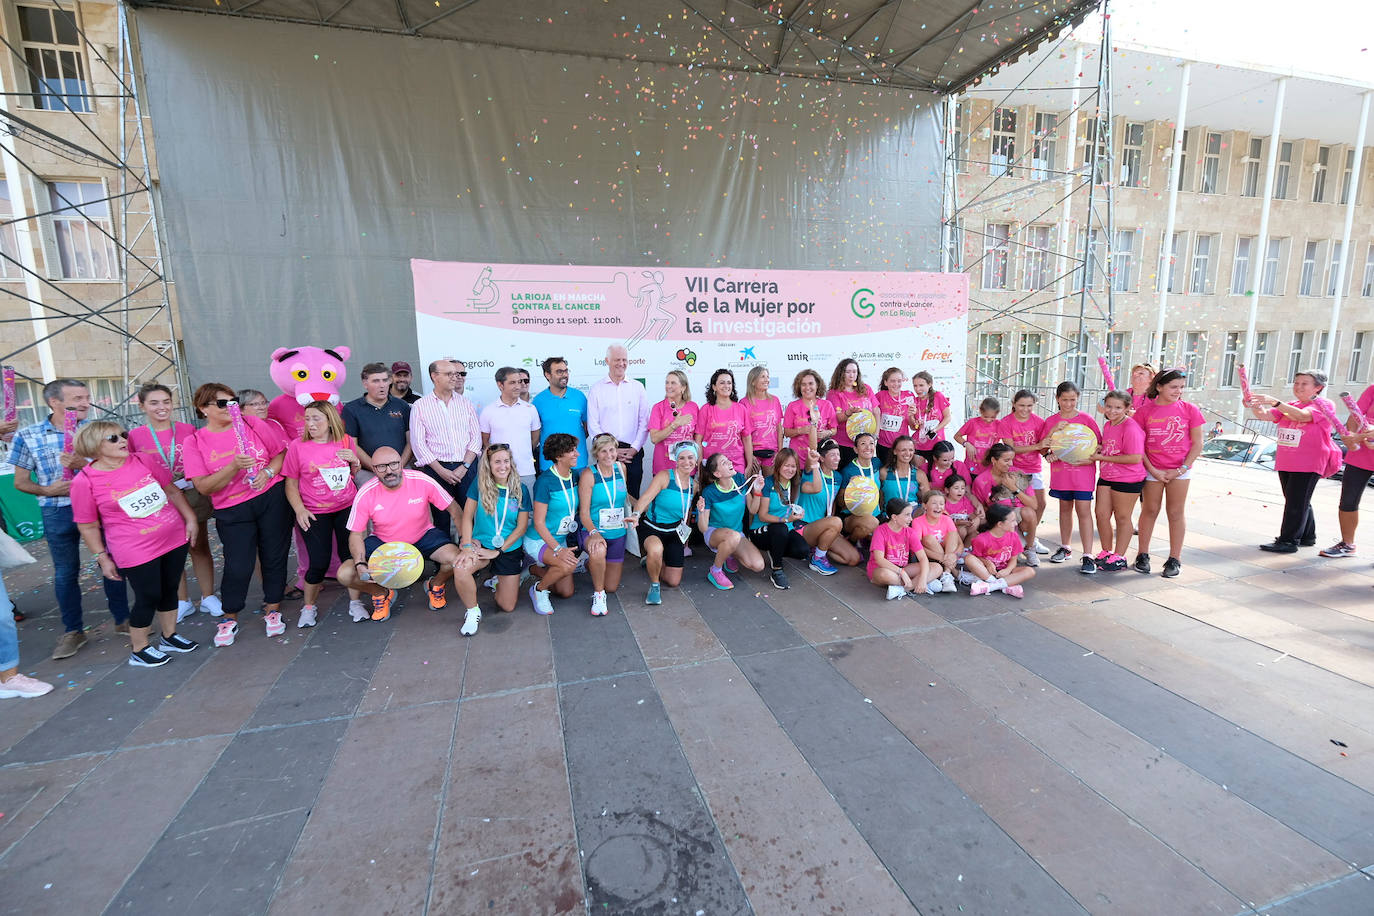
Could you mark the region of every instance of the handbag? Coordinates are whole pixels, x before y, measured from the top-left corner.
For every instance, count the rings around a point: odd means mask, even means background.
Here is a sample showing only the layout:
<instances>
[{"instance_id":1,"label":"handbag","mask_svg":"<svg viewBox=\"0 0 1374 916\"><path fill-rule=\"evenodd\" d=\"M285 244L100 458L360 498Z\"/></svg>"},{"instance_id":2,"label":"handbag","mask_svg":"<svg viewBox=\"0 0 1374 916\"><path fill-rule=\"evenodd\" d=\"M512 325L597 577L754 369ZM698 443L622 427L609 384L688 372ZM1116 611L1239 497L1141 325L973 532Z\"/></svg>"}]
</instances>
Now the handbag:
<instances>
[{"instance_id":1,"label":"handbag","mask_svg":"<svg viewBox=\"0 0 1374 916\"><path fill-rule=\"evenodd\" d=\"M0 529L0 569L6 569L35 563L36 559L32 556L12 537L2 529Z\"/></svg>"}]
</instances>

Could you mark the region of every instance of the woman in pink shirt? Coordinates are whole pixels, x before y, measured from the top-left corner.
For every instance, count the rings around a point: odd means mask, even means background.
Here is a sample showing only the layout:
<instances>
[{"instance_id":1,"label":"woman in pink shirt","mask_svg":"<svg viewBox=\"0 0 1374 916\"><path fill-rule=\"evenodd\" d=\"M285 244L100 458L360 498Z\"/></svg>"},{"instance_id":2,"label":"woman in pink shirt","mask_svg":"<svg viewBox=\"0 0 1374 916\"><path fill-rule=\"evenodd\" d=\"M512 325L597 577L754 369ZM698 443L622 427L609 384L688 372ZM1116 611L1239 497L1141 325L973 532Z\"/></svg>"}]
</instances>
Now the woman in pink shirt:
<instances>
[{"instance_id":1,"label":"woman in pink shirt","mask_svg":"<svg viewBox=\"0 0 1374 916\"><path fill-rule=\"evenodd\" d=\"M664 384L665 398L651 408L648 424L649 439L654 444L652 467L652 474L675 467L675 463L670 456L673 448L678 442L695 440L699 411L698 405L691 401L690 385L686 374L680 370L672 370L667 373Z\"/></svg>"},{"instance_id":2,"label":"woman in pink shirt","mask_svg":"<svg viewBox=\"0 0 1374 916\"><path fill-rule=\"evenodd\" d=\"M1023 598L1024 592L1022 584L1035 576L1036 570L1029 566L1016 566L1016 559L1023 549L1022 540L1016 529L1018 509L998 504L987 507L985 518L972 542L969 555L965 557L966 573L976 581L971 582L970 595L977 596L1000 590L1016 598Z\"/></svg>"},{"instance_id":3,"label":"woman in pink shirt","mask_svg":"<svg viewBox=\"0 0 1374 916\"><path fill-rule=\"evenodd\" d=\"M841 455L841 468L846 466L856 457L855 444L846 427L849 417L865 409L876 416L877 406L871 386L863 382L859 365L855 359L845 358L840 361L833 372L829 389L825 397L835 409L837 427L835 438L840 447Z\"/></svg>"},{"instance_id":4,"label":"woman in pink shirt","mask_svg":"<svg viewBox=\"0 0 1374 916\"><path fill-rule=\"evenodd\" d=\"M1338 512L1341 540L1334 545L1319 552L1320 556L1327 558L1353 557L1356 552L1354 539L1358 522L1360 502L1369 480L1374 474L1374 384L1365 389L1356 402L1356 409L1359 414L1351 413L1341 434L1347 450ZM1362 433L1357 432L1363 424L1371 427Z\"/></svg>"},{"instance_id":5,"label":"woman in pink shirt","mask_svg":"<svg viewBox=\"0 0 1374 916\"><path fill-rule=\"evenodd\" d=\"M346 434L342 418L329 401L314 401L304 408L304 431L300 440L292 441L288 446L282 470L286 483L286 496L304 538L308 556L308 566L305 574L304 600L297 626L301 628L315 626L317 616L316 601L336 549L339 557L350 557L348 517L356 492L353 476L361 467L352 438ZM363 608L358 590L350 589L350 613L355 621L371 614Z\"/></svg>"},{"instance_id":6,"label":"woman in pink shirt","mask_svg":"<svg viewBox=\"0 0 1374 916\"><path fill-rule=\"evenodd\" d=\"M1095 420L1078 409L1080 391L1074 383L1065 380L1056 389L1056 402L1060 410L1045 422L1042 444L1051 458L1049 495L1059 500L1059 522L1060 546L1049 559L1053 563L1062 563L1073 554L1069 547L1076 513L1083 553L1079 572L1090 575L1097 573L1097 566L1091 555L1093 536L1092 502L1095 490L1096 464L1090 457L1084 461L1059 460L1050 454L1052 434L1057 427L1077 424L1090 429L1095 438L1093 454L1101 441L1101 431Z\"/></svg>"},{"instance_id":7,"label":"woman in pink shirt","mask_svg":"<svg viewBox=\"0 0 1374 916\"><path fill-rule=\"evenodd\" d=\"M185 445L185 472L199 491L211 498L217 531L224 553L221 593L225 618L218 626L213 645L223 648L233 644L238 631L237 616L245 604L256 561L261 563L266 634L270 637L286 632L279 608L285 588L293 516L280 481L286 446L278 425L251 415L242 415L242 442L232 417L239 407L232 388L215 382L201 385L193 396L193 404L207 423Z\"/></svg>"},{"instance_id":8,"label":"woman in pink shirt","mask_svg":"<svg viewBox=\"0 0 1374 916\"><path fill-rule=\"evenodd\" d=\"M784 434L789 437L788 446L799 455L805 455L817 449L820 443L834 436L837 429L837 421L833 405L824 399L826 391L824 382L816 371L808 368L798 373L791 386L795 399L787 405L783 420Z\"/></svg>"},{"instance_id":9,"label":"woman in pink shirt","mask_svg":"<svg viewBox=\"0 0 1374 916\"><path fill-rule=\"evenodd\" d=\"M1155 376L1146 392L1147 400L1140 405L1133 416L1144 432L1144 464L1147 475L1143 491L1141 514L1138 521L1138 551L1134 569L1146 575L1151 571L1149 549L1154 527L1162 504L1168 517L1170 536L1170 554L1162 572L1163 577L1177 577L1181 568L1181 554L1186 527L1185 510L1191 467L1202 449L1205 421L1200 409L1182 399L1188 378L1182 369L1167 369Z\"/></svg>"},{"instance_id":10,"label":"woman in pink shirt","mask_svg":"<svg viewBox=\"0 0 1374 916\"><path fill-rule=\"evenodd\" d=\"M1285 403L1267 395L1253 394L1247 404L1258 419L1276 421L1277 449L1275 463L1285 503L1279 535L1272 543L1260 545L1260 549L1276 553L1296 553L1299 546L1314 546L1316 542L1314 514L1311 509L1311 499L1318 481L1335 473L1341 466L1339 450L1331 440L1333 405L1320 395L1328 382L1325 373L1317 370L1308 370L1295 374L1292 387L1295 400Z\"/></svg>"},{"instance_id":11,"label":"woman in pink shirt","mask_svg":"<svg viewBox=\"0 0 1374 916\"><path fill-rule=\"evenodd\" d=\"M782 446L782 431L783 409L780 399L768 393L771 380L769 371L765 366L757 365L749 370L746 381L747 395L742 401L748 416L748 427L753 449L753 459L763 474L768 475L773 472L776 453Z\"/></svg>"},{"instance_id":12,"label":"woman in pink shirt","mask_svg":"<svg viewBox=\"0 0 1374 916\"><path fill-rule=\"evenodd\" d=\"M749 430L747 410L738 400L733 373L727 369L721 368L713 372L704 404L699 413L696 432L696 441L705 460L718 453L726 455L737 470L753 467L753 448Z\"/></svg>"},{"instance_id":13,"label":"woman in pink shirt","mask_svg":"<svg viewBox=\"0 0 1374 916\"><path fill-rule=\"evenodd\" d=\"M1118 571L1126 568L1127 562L1124 555L1133 533L1132 516L1146 477L1143 461L1144 453L1144 431L1129 415L1131 398L1126 392L1113 391L1104 396L1103 411L1106 418L1102 431L1099 450L1093 457L1100 467L1096 493L1096 519L1102 551L1095 558L1096 567L1104 571Z\"/></svg>"},{"instance_id":14,"label":"woman in pink shirt","mask_svg":"<svg viewBox=\"0 0 1374 916\"><path fill-rule=\"evenodd\" d=\"M95 420L82 426L75 437L73 452L91 462L73 478L70 493L74 520L106 579L127 581L135 594L130 610L131 667L158 667L170 661L169 653L192 652L198 644L176 634L177 588L184 570L188 542L197 535L198 523L181 490L174 485L171 471L155 456L128 454L127 433L119 424ZM150 627L156 615L161 638L160 648L149 644Z\"/></svg>"},{"instance_id":15,"label":"woman in pink shirt","mask_svg":"<svg viewBox=\"0 0 1374 916\"><path fill-rule=\"evenodd\" d=\"M949 400L944 394L934 389L933 375L923 370L912 375L911 384L915 400L911 417L911 425L918 455L928 462L932 460L931 452L937 442L946 440L946 428L949 422Z\"/></svg>"},{"instance_id":16,"label":"woman in pink shirt","mask_svg":"<svg viewBox=\"0 0 1374 916\"><path fill-rule=\"evenodd\" d=\"M905 374L898 367L889 367L882 374L879 390L874 395L879 428L878 435L878 455L881 465L888 463L894 443L903 436L910 437L910 417L915 404L915 394L903 388L906 382Z\"/></svg>"},{"instance_id":17,"label":"woman in pink shirt","mask_svg":"<svg viewBox=\"0 0 1374 916\"><path fill-rule=\"evenodd\" d=\"M1130 415L1132 415L1147 399L1146 394L1156 373L1150 363L1132 365L1130 376L1130 384L1126 391L1131 399Z\"/></svg>"},{"instance_id":18,"label":"woman in pink shirt","mask_svg":"<svg viewBox=\"0 0 1374 916\"><path fill-rule=\"evenodd\" d=\"M870 582L886 589L886 600L899 599L910 593L925 589L931 570L916 531L911 527L913 505L894 496L884 507L888 519L874 530L866 571ZM934 580L938 587L938 575Z\"/></svg>"},{"instance_id":19,"label":"woman in pink shirt","mask_svg":"<svg viewBox=\"0 0 1374 916\"><path fill-rule=\"evenodd\" d=\"M215 569L210 547L207 524L212 512L210 500L198 492L184 474L184 445L197 429L191 424L172 421L173 396L169 387L156 383L147 383L138 392L139 405L147 419L147 424L130 428L128 444L129 453L156 455L171 472L174 484L180 489L198 519L198 531L189 548L191 563L201 595L201 609L215 617L222 614L220 599L215 594ZM187 581L184 572L179 586L178 621L194 613L194 607L188 599Z\"/></svg>"}]
</instances>

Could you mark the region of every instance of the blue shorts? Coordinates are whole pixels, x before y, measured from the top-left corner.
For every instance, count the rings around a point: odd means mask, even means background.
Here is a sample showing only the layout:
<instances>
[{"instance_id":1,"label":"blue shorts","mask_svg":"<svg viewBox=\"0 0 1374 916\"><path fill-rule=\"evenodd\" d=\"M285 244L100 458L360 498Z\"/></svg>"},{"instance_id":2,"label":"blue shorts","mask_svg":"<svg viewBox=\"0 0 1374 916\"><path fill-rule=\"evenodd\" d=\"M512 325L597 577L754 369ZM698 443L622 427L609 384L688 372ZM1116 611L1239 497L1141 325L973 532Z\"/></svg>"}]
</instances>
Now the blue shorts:
<instances>
[{"instance_id":1,"label":"blue shorts","mask_svg":"<svg viewBox=\"0 0 1374 916\"><path fill-rule=\"evenodd\" d=\"M603 535L606 545L606 551L605 558L607 562L620 563L624 562L626 551L626 537L607 538ZM578 530L578 545L585 553L588 534L583 528Z\"/></svg>"},{"instance_id":2,"label":"blue shorts","mask_svg":"<svg viewBox=\"0 0 1374 916\"><path fill-rule=\"evenodd\" d=\"M1048 492L1051 497L1066 501L1091 501L1094 497L1094 491L1061 490L1059 489L1050 489Z\"/></svg>"},{"instance_id":3,"label":"blue shorts","mask_svg":"<svg viewBox=\"0 0 1374 916\"><path fill-rule=\"evenodd\" d=\"M413 544L424 558L428 559L445 546L451 546L453 542L442 532L432 526ZM365 559L370 557L373 552L385 542L374 535L367 535L365 539Z\"/></svg>"}]
</instances>

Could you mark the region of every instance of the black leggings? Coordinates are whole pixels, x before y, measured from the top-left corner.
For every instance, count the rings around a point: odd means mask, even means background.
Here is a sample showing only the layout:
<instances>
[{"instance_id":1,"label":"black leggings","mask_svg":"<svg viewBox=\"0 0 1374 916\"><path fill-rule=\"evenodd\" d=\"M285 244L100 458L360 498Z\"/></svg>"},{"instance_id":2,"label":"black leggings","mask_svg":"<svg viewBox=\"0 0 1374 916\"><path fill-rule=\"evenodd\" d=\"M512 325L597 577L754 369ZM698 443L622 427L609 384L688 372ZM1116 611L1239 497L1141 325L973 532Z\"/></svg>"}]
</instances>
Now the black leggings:
<instances>
[{"instance_id":1,"label":"black leggings","mask_svg":"<svg viewBox=\"0 0 1374 916\"><path fill-rule=\"evenodd\" d=\"M1315 538L1315 517L1311 510L1311 499L1317 483L1322 477L1315 472L1277 471L1285 502L1279 540L1289 542L1313 542Z\"/></svg>"},{"instance_id":2,"label":"black leggings","mask_svg":"<svg viewBox=\"0 0 1374 916\"><path fill-rule=\"evenodd\" d=\"M773 568L781 568L784 557L790 557L794 559L807 559L811 554L811 550L801 533L781 522L772 522L761 528L750 530L749 537L752 543L759 549L768 554Z\"/></svg>"},{"instance_id":3,"label":"black leggings","mask_svg":"<svg viewBox=\"0 0 1374 916\"><path fill-rule=\"evenodd\" d=\"M338 558L346 559L351 556L349 542L350 533L346 523L350 509L342 509L334 512L317 513L309 529L303 531L302 535L308 555L308 566L303 580L310 585L317 585L323 582L331 560L331 548L336 549Z\"/></svg>"},{"instance_id":4,"label":"black leggings","mask_svg":"<svg viewBox=\"0 0 1374 916\"><path fill-rule=\"evenodd\" d=\"M1374 474L1374 470L1360 468L1346 463L1342 478L1342 488L1339 506L1339 512L1358 512L1364 491L1370 479Z\"/></svg>"},{"instance_id":5,"label":"black leggings","mask_svg":"<svg viewBox=\"0 0 1374 916\"><path fill-rule=\"evenodd\" d=\"M293 514L284 494L284 486L279 483L246 501L224 509L214 510L216 532L223 547L224 563L221 581L221 599L224 612L237 614L244 608L256 561L261 563L263 595L265 604L279 604L284 595L291 535L294 524Z\"/></svg>"},{"instance_id":6,"label":"black leggings","mask_svg":"<svg viewBox=\"0 0 1374 916\"><path fill-rule=\"evenodd\" d=\"M183 545L145 563L131 568L119 568L120 573L133 591L134 599L130 607L129 625L134 628L145 628L150 626L156 613L175 611L178 606L178 590L188 551L188 545Z\"/></svg>"}]
</instances>

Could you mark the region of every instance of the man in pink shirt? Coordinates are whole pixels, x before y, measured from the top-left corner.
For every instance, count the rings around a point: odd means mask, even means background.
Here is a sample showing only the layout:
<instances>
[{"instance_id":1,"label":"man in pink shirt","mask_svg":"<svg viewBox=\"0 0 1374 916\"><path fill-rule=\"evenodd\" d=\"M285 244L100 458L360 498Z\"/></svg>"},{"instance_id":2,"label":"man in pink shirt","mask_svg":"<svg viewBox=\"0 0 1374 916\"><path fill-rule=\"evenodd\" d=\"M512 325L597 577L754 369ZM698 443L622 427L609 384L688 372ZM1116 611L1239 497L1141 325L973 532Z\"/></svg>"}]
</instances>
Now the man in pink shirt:
<instances>
[{"instance_id":1,"label":"man in pink shirt","mask_svg":"<svg viewBox=\"0 0 1374 916\"><path fill-rule=\"evenodd\" d=\"M436 359L429 367L432 390L410 406L410 441L416 467L432 477L462 507L474 476L473 462L481 450L480 426L477 412L472 402L462 394L466 368L462 362ZM443 532L448 530L448 522L444 513L436 510L432 515L434 526Z\"/></svg>"},{"instance_id":2,"label":"man in pink shirt","mask_svg":"<svg viewBox=\"0 0 1374 916\"><path fill-rule=\"evenodd\" d=\"M347 521L351 561L340 562L337 579L341 585L366 592L373 598L372 620L384 620L389 617L394 591L362 577L369 557L382 543L399 542L414 545L423 556L436 562L440 569L426 587L431 609L438 610L445 605L445 588L460 552L446 534L431 524L431 510L447 514L457 530L461 530L461 518L457 502L433 479L419 472L403 470L398 452L384 446L372 455L373 469L378 476L359 489Z\"/></svg>"}]
</instances>

